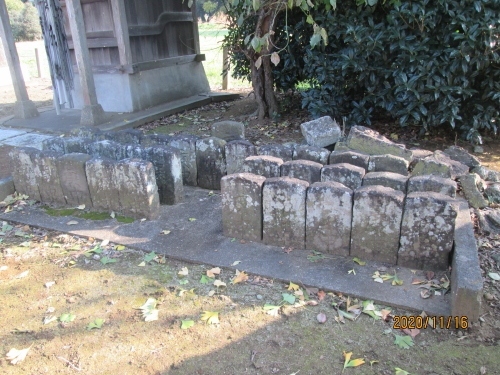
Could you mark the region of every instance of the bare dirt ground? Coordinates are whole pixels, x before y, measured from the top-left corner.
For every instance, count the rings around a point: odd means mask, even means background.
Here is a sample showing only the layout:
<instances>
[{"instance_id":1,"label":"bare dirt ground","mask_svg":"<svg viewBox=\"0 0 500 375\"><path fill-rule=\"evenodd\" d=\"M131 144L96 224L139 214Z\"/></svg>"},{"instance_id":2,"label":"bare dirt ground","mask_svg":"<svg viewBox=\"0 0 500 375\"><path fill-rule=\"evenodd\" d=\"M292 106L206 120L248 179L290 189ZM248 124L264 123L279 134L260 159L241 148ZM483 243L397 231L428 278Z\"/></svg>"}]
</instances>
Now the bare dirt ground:
<instances>
[{"instance_id":1,"label":"bare dirt ground","mask_svg":"<svg viewBox=\"0 0 500 375\"><path fill-rule=\"evenodd\" d=\"M500 340L500 284L487 275L500 272L500 238L479 236L481 262L485 285L482 319L463 330L437 328L406 332L393 328L392 316L421 314L388 308L391 312L380 313L387 319L375 319L363 311L363 302L342 295L276 282L253 275L233 285L235 274L226 270L208 275L209 267L182 263L108 243L0 221L0 374L272 374L403 374L437 375L500 374L498 347ZM244 93L244 99L234 102L212 104L199 109L168 117L143 127L144 131L171 133L182 132L209 135L211 123L221 119L234 119L246 122L247 139L257 144L301 140L299 124L309 118L296 99L283 99L284 115L277 121L260 121L250 116L255 110L255 102ZM403 129L379 123L376 129L411 146L433 149L456 141L433 133L421 139L416 136L418 129ZM494 138L486 138L485 153L479 156L492 168L498 169L498 147ZM29 349L25 359L14 365L6 355L14 348L18 350ZM344 353L352 352L352 359L362 358L364 363L357 367L345 367ZM139 309L151 298L156 300L143 312ZM144 317L154 318L158 309L158 318L147 322ZM384 306L375 306L376 311L384 310ZM23 351L11 354L23 356Z\"/></svg>"}]
</instances>

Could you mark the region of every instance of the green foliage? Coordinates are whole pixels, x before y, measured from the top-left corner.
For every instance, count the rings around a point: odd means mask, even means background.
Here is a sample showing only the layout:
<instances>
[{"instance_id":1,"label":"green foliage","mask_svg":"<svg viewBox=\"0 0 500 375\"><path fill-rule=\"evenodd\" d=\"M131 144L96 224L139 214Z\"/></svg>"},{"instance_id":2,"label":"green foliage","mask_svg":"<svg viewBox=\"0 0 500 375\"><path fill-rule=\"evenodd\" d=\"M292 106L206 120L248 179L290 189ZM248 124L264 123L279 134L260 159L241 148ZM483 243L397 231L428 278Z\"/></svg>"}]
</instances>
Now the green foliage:
<instances>
[{"instance_id":1,"label":"green foliage","mask_svg":"<svg viewBox=\"0 0 500 375\"><path fill-rule=\"evenodd\" d=\"M12 30L15 41L31 41L41 39L42 35L38 12L31 2L24 3L20 0L7 0L6 3L9 15Z\"/></svg>"}]
</instances>

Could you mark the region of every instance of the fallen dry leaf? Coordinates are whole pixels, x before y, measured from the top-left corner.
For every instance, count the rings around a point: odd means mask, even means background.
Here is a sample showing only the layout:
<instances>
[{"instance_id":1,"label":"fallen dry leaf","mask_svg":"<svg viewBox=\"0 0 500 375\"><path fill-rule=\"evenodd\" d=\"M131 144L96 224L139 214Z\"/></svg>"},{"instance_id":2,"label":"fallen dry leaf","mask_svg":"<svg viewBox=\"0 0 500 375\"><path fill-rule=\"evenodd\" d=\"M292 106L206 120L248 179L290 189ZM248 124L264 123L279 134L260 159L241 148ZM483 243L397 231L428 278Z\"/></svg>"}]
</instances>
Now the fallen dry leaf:
<instances>
[{"instance_id":1,"label":"fallen dry leaf","mask_svg":"<svg viewBox=\"0 0 500 375\"><path fill-rule=\"evenodd\" d=\"M233 277L232 284L242 283L240 282L246 282L248 279L248 275L243 271L239 272L241 271L236 270L236 275L234 279Z\"/></svg>"},{"instance_id":2,"label":"fallen dry leaf","mask_svg":"<svg viewBox=\"0 0 500 375\"><path fill-rule=\"evenodd\" d=\"M412 337L413 338L415 338L420 332L420 330L418 329L403 329L403 332Z\"/></svg>"},{"instance_id":3,"label":"fallen dry leaf","mask_svg":"<svg viewBox=\"0 0 500 375\"><path fill-rule=\"evenodd\" d=\"M326 294L323 290L319 290L317 294L319 302L320 301L321 301L325 298Z\"/></svg>"},{"instance_id":4,"label":"fallen dry leaf","mask_svg":"<svg viewBox=\"0 0 500 375\"><path fill-rule=\"evenodd\" d=\"M221 271L219 267L216 267L206 271L206 275L211 278L215 278L215 274L216 275L220 274Z\"/></svg>"},{"instance_id":5,"label":"fallen dry leaf","mask_svg":"<svg viewBox=\"0 0 500 375\"><path fill-rule=\"evenodd\" d=\"M13 348L6 354L6 359L11 362L10 363L14 365L25 360L26 357L29 350L30 350L31 346L30 347L20 350Z\"/></svg>"}]
</instances>

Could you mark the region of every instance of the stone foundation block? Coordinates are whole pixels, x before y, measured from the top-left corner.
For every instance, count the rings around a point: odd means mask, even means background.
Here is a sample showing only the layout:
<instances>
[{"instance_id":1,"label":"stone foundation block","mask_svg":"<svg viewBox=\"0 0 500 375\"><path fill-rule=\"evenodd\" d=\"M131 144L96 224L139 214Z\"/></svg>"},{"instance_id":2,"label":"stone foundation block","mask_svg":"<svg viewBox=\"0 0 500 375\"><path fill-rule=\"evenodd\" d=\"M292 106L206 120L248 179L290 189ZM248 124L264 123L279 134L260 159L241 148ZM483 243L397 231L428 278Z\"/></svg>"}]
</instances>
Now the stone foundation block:
<instances>
[{"instance_id":1,"label":"stone foundation block","mask_svg":"<svg viewBox=\"0 0 500 375\"><path fill-rule=\"evenodd\" d=\"M200 187L213 190L220 190L220 180L226 173L225 149L226 141L215 137L210 137L196 141L196 156L197 172L198 176L197 180Z\"/></svg>"},{"instance_id":2,"label":"stone foundation block","mask_svg":"<svg viewBox=\"0 0 500 375\"><path fill-rule=\"evenodd\" d=\"M298 249L305 249L306 194L309 184L305 181L287 177L267 179L264 184L263 193L263 243L270 245L292 247Z\"/></svg>"},{"instance_id":3,"label":"stone foundation block","mask_svg":"<svg viewBox=\"0 0 500 375\"><path fill-rule=\"evenodd\" d=\"M238 173L224 176L221 181L222 203L222 218L224 236L253 241L262 241L262 190L266 177L245 173Z\"/></svg>"},{"instance_id":4,"label":"stone foundation block","mask_svg":"<svg viewBox=\"0 0 500 375\"><path fill-rule=\"evenodd\" d=\"M407 185L408 177L400 174L388 172L369 172L364 176L362 184L364 186L368 186L379 185L391 188L406 193L407 189Z\"/></svg>"},{"instance_id":5,"label":"stone foundation block","mask_svg":"<svg viewBox=\"0 0 500 375\"><path fill-rule=\"evenodd\" d=\"M396 264L399 246L400 230L405 195L401 192L387 187L377 186L367 186L357 189L354 193L354 200L350 255L354 257L358 257L364 260L371 260Z\"/></svg>"},{"instance_id":6,"label":"stone foundation block","mask_svg":"<svg viewBox=\"0 0 500 375\"><path fill-rule=\"evenodd\" d=\"M244 162L247 157L256 155L256 147L251 143L247 141L243 140L235 140L227 143L225 147L226 165L227 174L241 173L243 170L243 166Z\"/></svg>"},{"instance_id":7,"label":"stone foundation block","mask_svg":"<svg viewBox=\"0 0 500 375\"><path fill-rule=\"evenodd\" d=\"M72 137L70 138L64 138L63 137L65 146L64 147L64 154L75 153L89 153L90 146L94 141L88 138L84 138Z\"/></svg>"},{"instance_id":8,"label":"stone foundation block","mask_svg":"<svg viewBox=\"0 0 500 375\"><path fill-rule=\"evenodd\" d=\"M450 165L438 160L432 155L418 161L415 165L412 172L412 176L429 175L434 175L445 178L451 178L451 174Z\"/></svg>"},{"instance_id":9,"label":"stone foundation block","mask_svg":"<svg viewBox=\"0 0 500 375\"><path fill-rule=\"evenodd\" d=\"M407 195L405 205L401 228L400 245L397 264L404 267L428 270L446 270L449 265L449 256L453 246L453 237L458 204L455 200L447 196L432 192L416 192Z\"/></svg>"},{"instance_id":10,"label":"stone foundation block","mask_svg":"<svg viewBox=\"0 0 500 375\"><path fill-rule=\"evenodd\" d=\"M346 163L357 166L366 170L368 170L370 156L366 154L353 151L338 151L336 150L331 153L329 160L329 165L337 164Z\"/></svg>"},{"instance_id":11,"label":"stone foundation block","mask_svg":"<svg viewBox=\"0 0 500 375\"><path fill-rule=\"evenodd\" d=\"M104 140L105 138L104 132L99 129L95 127L88 126L84 126L72 130L71 133L72 136L80 138L87 138L93 141L97 141Z\"/></svg>"},{"instance_id":12,"label":"stone foundation block","mask_svg":"<svg viewBox=\"0 0 500 375\"><path fill-rule=\"evenodd\" d=\"M349 256L351 228L353 199L353 191L341 184L336 182L318 182L311 185L307 191L306 210L306 249L330 253L343 256Z\"/></svg>"},{"instance_id":13,"label":"stone foundation block","mask_svg":"<svg viewBox=\"0 0 500 375\"><path fill-rule=\"evenodd\" d=\"M489 203L483 196L478 187L481 182L480 176L474 173L470 173L462 176L459 179L463 191L465 196L471 207L476 208L483 208L488 207Z\"/></svg>"},{"instance_id":14,"label":"stone foundation block","mask_svg":"<svg viewBox=\"0 0 500 375\"><path fill-rule=\"evenodd\" d=\"M412 152L403 145L397 144L384 137L374 130L361 126L352 126L347 140L347 146L352 149L371 155L378 155L389 154L404 158L408 161L411 161L412 157Z\"/></svg>"},{"instance_id":15,"label":"stone foundation block","mask_svg":"<svg viewBox=\"0 0 500 375\"><path fill-rule=\"evenodd\" d=\"M104 140L102 141L94 142L90 144L88 152L91 156L101 158L105 158L117 161L128 157L127 155L126 148L122 145L116 142L109 140Z\"/></svg>"},{"instance_id":16,"label":"stone foundation block","mask_svg":"<svg viewBox=\"0 0 500 375\"><path fill-rule=\"evenodd\" d=\"M479 167L481 164L478 158L472 155L463 148L458 146L451 146L444 150L444 151L451 159L459 162L466 165L470 168Z\"/></svg>"},{"instance_id":17,"label":"stone foundation block","mask_svg":"<svg viewBox=\"0 0 500 375\"><path fill-rule=\"evenodd\" d=\"M234 121L219 121L221 122L214 123L211 128L211 133L212 137L216 137L225 140L226 142L245 139L245 131L244 124L240 122Z\"/></svg>"},{"instance_id":18,"label":"stone foundation block","mask_svg":"<svg viewBox=\"0 0 500 375\"><path fill-rule=\"evenodd\" d=\"M290 144L284 145L286 144L269 144L258 147L257 151L257 155L271 156L282 159L284 162L293 160L293 156L294 146Z\"/></svg>"},{"instance_id":19,"label":"stone foundation block","mask_svg":"<svg viewBox=\"0 0 500 375\"><path fill-rule=\"evenodd\" d=\"M35 174L35 165L34 161L35 155L38 155L39 150L28 147L16 147L9 152L9 156L12 164L12 175L15 189L18 193L26 195L33 200L40 201L41 198Z\"/></svg>"},{"instance_id":20,"label":"stone foundation block","mask_svg":"<svg viewBox=\"0 0 500 375\"><path fill-rule=\"evenodd\" d=\"M65 138L57 137L52 138L46 139L42 141L42 150L47 151L52 151L57 152L61 154L65 154Z\"/></svg>"},{"instance_id":21,"label":"stone foundation block","mask_svg":"<svg viewBox=\"0 0 500 375\"><path fill-rule=\"evenodd\" d=\"M110 159L100 158L92 158L86 162L85 169L89 190L94 209L105 211L120 211L119 187L116 181L115 172L116 174L116 161Z\"/></svg>"},{"instance_id":22,"label":"stone foundation block","mask_svg":"<svg viewBox=\"0 0 500 375\"><path fill-rule=\"evenodd\" d=\"M305 145L299 145L294 148L293 155L293 160L308 160L319 163L323 165L328 164L328 160L331 153L328 149L320 147Z\"/></svg>"},{"instance_id":23,"label":"stone foundation block","mask_svg":"<svg viewBox=\"0 0 500 375\"><path fill-rule=\"evenodd\" d=\"M451 179L443 178L438 176L428 175L418 176L412 177L408 180L407 193L420 192L433 192L449 196L453 198L456 196L457 187L457 183Z\"/></svg>"},{"instance_id":24,"label":"stone foundation block","mask_svg":"<svg viewBox=\"0 0 500 375\"><path fill-rule=\"evenodd\" d=\"M341 136L341 130L337 123L329 116L326 116L301 124L301 131L308 145L319 147L323 147L331 145L337 143Z\"/></svg>"},{"instance_id":25,"label":"stone foundation block","mask_svg":"<svg viewBox=\"0 0 500 375\"><path fill-rule=\"evenodd\" d=\"M146 147L151 147L161 145L166 146L170 146L170 142L172 141L174 137L166 134L144 134L140 140L140 142L141 146Z\"/></svg>"},{"instance_id":26,"label":"stone foundation block","mask_svg":"<svg viewBox=\"0 0 500 375\"><path fill-rule=\"evenodd\" d=\"M346 163L341 163L339 164L329 165L323 167L321 175L321 181L324 182L331 181L338 182L353 190L357 189L362 185L362 181L365 174L365 169Z\"/></svg>"},{"instance_id":27,"label":"stone foundation block","mask_svg":"<svg viewBox=\"0 0 500 375\"><path fill-rule=\"evenodd\" d=\"M459 176L469 173L470 168L466 165L458 161L451 159L448 154L438 150L434 152L434 158L440 162L444 163L449 165L450 169L451 179L455 179Z\"/></svg>"},{"instance_id":28,"label":"stone foundation block","mask_svg":"<svg viewBox=\"0 0 500 375\"><path fill-rule=\"evenodd\" d=\"M390 172L395 173L406 176L408 175L409 161L403 158L392 155L371 155L368 167L368 171L373 172Z\"/></svg>"},{"instance_id":29,"label":"stone foundation block","mask_svg":"<svg viewBox=\"0 0 500 375\"><path fill-rule=\"evenodd\" d=\"M57 158L56 163L57 168L62 191L68 205L73 206L78 206L84 203L87 208L91 208L93 206L88 185L85 167L87 161L91 159L91 156L87 154L77 153L72 153L61 156Z\"/></svg>"},{"instance_id":30,"label":"stone foundation block","mask_svg":"<svg viewBox=\"0 0 500 375\"><path fill-rule=\"evenodd\" d=\"M324 165L312 161L304 160L297 160L293 161L288 161L281 165L281 176L295 178L306 181L310 184L321 181L321 171Z\"/></svg>"},{"instance_id":31,"label":"stone foundation block","mask_svg":"<svg viewBox=\"0 0 500 375\"><path fill-rule=\"evenodd\" d=\"M191 135L179 135L173 137L169 144L171 146L178 149L180 153L181 162L182 166L183 184L187 186L197 186L198 171L197 169L196 142L201 139L197 136Z\"/></svg>"},{"instance_id":32,"label":"stone foundation block","mask_svg":"<svg viewBox=\"0 0 500 375\"><path fill-rule=\"evenodd\" d=\"M147 161L138 159L125 159L115 163L115 174L114 172L115 183L119 196L119 210L125 215L140 219L140 218L155 219L159 216L160 205L153 164Z\"/></svg>"},{"instance_id":33,"label":"stone foundation block","mask_svg":"<svg viewBox=\"0 0 500 375\"><path fill-rule=\"evenodd\" d=\"M141 144L142 139L144 136L142 131L133 129L124 129L126 130L102 132L105 139L119 143L124 144L137 144L135 145Z\"/></svg>"},{"instance_id":34,"label":"stone foundation block","mask_svg":"<svg viewBox=\"0 0 500 375\"><path fill-rule=\"evenodd\" d=\"M280 177L281 173L281 166L283 163L282 159L270 156L251 156L246 158L243 164L243 173L250 173L263 176L269 178Z\"/></svg>"},{"instance_id":35,"label":"stone foundation block","mask_svg":"<svg viewBox=\"0 0 500 375\"><path fill-rule=\"evenodd\" d=\"M179 151L173 147L165 146L157 146L153 147L148 147L143 149L141 160L143 159L152 163L154 168L159 198L161 204L173 205L181 202L184 198L184 194L182 178L182 166Z\"/></svg>"}]
</instances>

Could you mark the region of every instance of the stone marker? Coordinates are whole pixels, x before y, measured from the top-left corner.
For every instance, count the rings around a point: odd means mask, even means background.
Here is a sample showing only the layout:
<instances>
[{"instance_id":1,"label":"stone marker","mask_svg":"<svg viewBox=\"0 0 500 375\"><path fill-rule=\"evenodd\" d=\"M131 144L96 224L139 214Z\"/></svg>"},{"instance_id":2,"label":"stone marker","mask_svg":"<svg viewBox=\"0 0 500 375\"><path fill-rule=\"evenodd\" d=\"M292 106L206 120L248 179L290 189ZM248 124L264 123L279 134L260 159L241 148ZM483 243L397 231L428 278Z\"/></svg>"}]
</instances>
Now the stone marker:
<instances>
[{"instance_id":1,"label":"stone marker","mask_svg":"<svg viewBox=\"0 0 500 375\"><path fill-rule=\"evenodd\" d=\"M307 122L300 124L301 131L308 145L319 147L323 147L335 144L339 141L342 132L336 121L329 116L326 116Z\"/></svg>"},{"instance_id":2,"label":"stone marker","mask_svg":"<svg viewBox=\"0 0 500 375\"><path fill-rule=\"evenodd\" d=\"M35 175L35 166L32 155L35 155L40 151L30 147L16 147L9 152L12 168L12 175L15 189L18 193L27 195L32 200L40 201L41 197Z\"/></svg>"},{"instance_id":3,"label":"stone marker","mask_svg":"<svg viewBox=\"0 0 500 375\"><path fill-rule=\"evenodd\" d=\"M474 173L478 174L483 180L488 181L496 182L500 182L500 173L496 171L494 171L483 166L479 166L481 167L477 167L473 168L471 172Z\"/></svg>"},{"instance_id":4,"label":"stone marker","mask_svg":"<svg viewBox=\"0 0 500 375\"><path fill-rule=\"evenodd\" d=\"M416 192L407 194L401 228L400 245L397 264L404 267L428 270L447 270L449 266L449 255L452 250L455 225L458 203L453 199L447 196L432 192Z\"/></svg>"},{"instance_id":5,"label":"stone marker","mask_svg":"<svg viewBox=\"0 0 500 375\"><path fill-rule=\"evenodd\" d=\"M451 178L455 179L459 176L469 173L470 168L466 165L458 161L452 160L449 156L449 155L441 151L438 150L434 152L434 158L437 160L450 166L450 170Z\"/></svg>"},{"instance_id":6,"label":"stone marker","mask_svg":"<svg viewBox=\"0 0 500 375\"><path fill-rule=\"evenodd\" d=\"M6 197L15 193L15 188L14 183L12 177L7 177L9 178L0 179L0 201L3 201Z\"/></svg>"},{"instance_id":7,"label":"stone marker","mask_svg":"<svg viewBox=\"0 0 500 375\"><path fill-rule=\"evenodd\" d=\"M410 162L412 158L412 152L403 145L397 144L384 137L374 130L361 126L352 126L347 140L347 146L352 149L372 155L378 155L389 154L404 158Z\"/></svg>"},{"instance_id":8,"label":"stone marker","mask_svg":"<svg viewBox=\"0 0 500 375\"><path fill-rule=\"evenodd\" d=\"M222 217L223 231L225 236L252 241L262 241L262 189L266 177L245 173L238 173L224 176L221 181L222 205Z\"/></svg>"},{"instance_id":9,"label":"stone marker","mask_svg":"<svg viewBox=\"0 0 500 375\"><path fill-rule=\"evenodd\" d=\"M87 154L77 153L72 153L61 156L57 158L56 163L62 190L65 198L68 205L73 206L78 206L85 203L86 208L90 208L93 206L87 181L85 166L87 161L91 159L91 156Z\"/></svg>"},{"instance_id":10,"label":"stone marker","mask_svg":"<svg viewBox=\"0 0 500 375\"><path fill-rule=\"evenodd\" d=\"M292 247L298 249L305 249L306 194L309 184L305 181L287 177L280 177L278 178L270 178L265 181L263 191L263 243L270 245Z\"/></svg>"},{"instance_id":11,"label":"stone marker","mask_svg":"<svg viewBox=\"0 0 500 375\"><path fill-rule=\"evenodd\" d=\"M452 262L451 283L451 310L450 315L460 317L467 316L470 322L477 322L481 313L481 303L483 296L483 279L481 271L476 240L474 233L474 228L471 220L469 208L466 202L461 201L459 206L454 237L454 253Z\"/></svg>"},{"instance_id":12,"label":"stone marker","mask_svg":"<svg viewBox=\"0 0 500 375\"><path fill-rule=\"evenodd\" d=\"M316 162L324 165L328 164L328 160L331 152L328 149L320 147L305 145L298 145L294 148L293 155L293 160L308 160Z\"/></svg>"},{"instance_id":13,"label":"stone marker","mask_svg":"<svg viewBox=\"0 0 500 375\"><path fill-rule=\"evenodd\" d=\"M244 162L247 157L256 155L256 147L251 143L247 141L243 140L235 140L227 143L225 147L226 165L227 174L239 173L243 171L243 166Z\"/></svg>"},{"instance_id":14,"label":"stone marker","mask_svg":"<svg viewBox=\"0 0 500 375\"><path fill-rule=\"evenodd\" d=\"M91 156L101 158L106 158L117 161L127 157L124 153L126 149L124 146L116 142L109 140L105 140L94 142L90 144L88 152Z\"/></svg>"},{"instance_id":15,"label":"stone marker","mask_svg":"<svg viewBox=\"0 0 500 375\"><path fill-rule=\"evenodd\" d=\"M321 171L324 165L312 161L304 160L287 161L281 165L281 176L295 178L306 181L310 184L321 181Z\"/></svg>"},{"instance_id":16,"label":"stone marker","mask_svg":"<svg viewBox=\"0 0 500 375\"><path fill-rule=\"evenodd\" d=\"M464 148L457 146L451 146L444 150L444 153L448 155L451 159L459 162L466 165L470 168L479 167L481 164L478 158L474 156L467 152Z\"/></svg>"},{"instance_id":17,"label":"stone marker","mask_svg":"<svg viewBox=\"0 0 500 375\"><path fill-rule=\"evenodd\" d=\"M400 174L389 172L369 172L364 176L362 184L364 186L368 186L379 185L387 187L406 193L407 189L407 185L408 177Z\"/></svg>"},{"instance_id":18,"label":"stone marker","mask_svg":"<svg viewBox=\"0 0 500 375\"><path fill-rule=\"evenodd\" d=\"M146 147L150 147L160 145L166 146L170 146L172 141L175 137L165 134L145 134L147 135L143 135L140 141L141 146Z\"/></svg>"},{"instance_id":19,"label":"stone marker","mask_svg":"<svg viewBox=\"0 0 500 375\"><path fill-rule=\"evenodd\" d=\"M244 173L250 173L263 176L269 178L280 177L281 173L281 166L283 163L282 159L270 156L251 156L246 158L243 164L243 169L242 169Z\"/></svg>"},{"instance_id":20,"label":"stone marker","mask_svg":"<svg viewBox=\"0 0 500 375\"><path fill-rule=\"evenodd\" d=\"M88 160L85 166L86 175L90 194L94 209L106 211L119 211L120 206L118 186L116 182L115 172L116 168L116 161L110 159L100 158L96 157Z\"/></svg>"},{"instance_id":21,"label":"stone marker","mask_svg":"<svg viewBox=\"0 0 500 375\"><path fill-rule=\"evenodd\" d=\"M226 120L228 121L221 121L213 124L211 128L211 133L212 137L216 137L225 140L226 142L245 139L245 131L244 124L240 122L232 121Z\"/></svg>"},{"instance_id":22,"label":"stone marker","mask_svg":"<svg viewBox=\"0 0 500 375\"><path fill-rule=\"evenodd\" d=\"M111 147L115 147L117 148L116 152L117 160L133 158L142 159L146 159L146 156L144 152L144 148L142 146L135 144L119 144L115 142L111 142Z\"/></svg>"},{"instance_id":23,"label":"stone marker","mask_svg":"<svg viewBox=\"0 0 500 375\"><path fill-rule=\"evenodd\" d=\"M408 175L409 162L403 158L388 154L384 155L374 155L370 156L368 167L368 171L373 172L390 172L395 173L406 176Z\"/></svg>"},{"instance_id":24,"label":"stone marker","mask_svg":"<svg viewBox=\"0 0 500 375\"><path fill-rule=\"evenodd\" d=\"M93 141L98 141L103 140L105 139L104 134L101 130L95 127L85 126L83 127L75 128L70 132L72 136L80 138L87 138Z\"/></svg>"},{"instance_id":25,"label":"stone marker","mask_svg":"<svg viewBox=\"0 0 500 375\"><path fill-rule=\"evenodd\" d=\"M294 146L290 144L267 144L257 148L257 155L271 156L282 159L284 162L293 160L293 156Z\"/></svg>"},{"instance_id":26,"label":"stone marker","mask_svg":"<svg viewBox=\"0 0 500 375\"><path fill-rule=\"evenodd\" d=\"M64 138L58 137L54 137L52 138L46 139L42 141L42 150L47 151L54 151L62 154L66 153L65 150L65 142Z\"/></svg>"},{"instance_id":27,"label":"stone marker","mask_svg":"<svg viewBox=\"0 0 500 375\"><path fill-rule=\"evenodd\" d=\"M64 141L64 154L75 153L89 153L90 145L94 142L89 138L85 138L72 137L68 138L62 138ZM56 151L58 150L53 150Z\"/></svg>"},{"instance_id":28,"label":"stone marker","mask_svg":"<svg viewBox=\"0 0 500 375\"><path fill-rule=\"evenodd\" d=\"M500 183L490 182L486 182L486 187L484 191L484 195L490 203L494 203L496 204L500 203Z\"/></svg>"},{"instance_id":29,"label":"stone marker","mask_svg":"<svg viewBox=\"0 0 500 375\"><path fill-rule=\"evenodd\" d=\"M368 168L370 157L369 155L363 153L352 151L333 151L330 156L329 161L329 165L337 164L346 163L360 167L368 171Z\"/></svg>"},{"instance_id":30,"label":"stone marker","mask_svg":"<svg viewBox=\"0 0 500 375\"><path fill-rule=\"evenodd\" d=\"M343 141L340 141L336 143L335 142L334 151L336 151L340 152L345 151L353 151L352 149L347 146L347 142Z\"/></svg>"},{"instance_id":31,"label":"stone marker","mask_svg":"<svg viewBox=\"0 0 500 375\"><path fill-rule=\"evenodd\" d=\"M180 135L172 137L169 145L179 150L181 159L183 179L183 184L187 186L197 186L197 178L198 174L197 170L196 147L196 142L201 139L197 136L191 135Z\"/></svg>"},{"instance_id":32,"label":"stone marker","mask_svg":"<svg viewBox=\"0 0 500 375\"><path fill-rule=\"evenodd\" d=\"M115 131L111 131L103 132L104 139L112 141L123 144L141 144L141 141L144 136L142 131L134 129L124 129L126 130Z\"/></svg>"},{"instance_id":33,"label":"stone marker","mask_svg":"<svg viewBox=\"0 0 500 375\"><path fill-rule=\"evenodd\" d=\"M323 167L321 174L321 182L333 181L338 182L353 190L357 189L362 185L362 181L365 174L365 170L363 168L346 163L339 163L341 164L328 165Z\"/></svg>"},{"instance_id":34,"label":"stone marker","mask_svg":"<svg viewBox=\"0 0 500 375\"><path fill-rule=\"evenodd\" d=\"M434 175L439 176L445 178L451 178L451 172L450 165L441 161L437 160L434 155L432 155L418 161L415 165L412 172L412 176L429 175Z\"/></svg>"},{"instance_id":35,"label":"stone marker","mask_svg":"<svg viewBox=\"0 0 500 375\"><path fill-rule=\"evenodd\" d=\"M31 155L34 166L35 179L40 193L41 201L58 205L66 205L66 200L61 185L56 163L57 157L62 154L52 151L39 151Z\"/></svg>"},{"instance_id":36,"label":"stone marker","mask_svg":"<svg viewBox=\"0 0 500 375\"><path fill-rule=\"evenodd\" d=\"M306 209L306 249L330 253L343 256L349 256L352 214L353 196L353 191L341 184L336 182L317 182L310 186L307 192Z\"/></svg>"},{"instance_id":37,"label":"stone marker","mask_svg":"<svg viewBox=\"0 0 500 375\"><path fill-rule=\"evenodd\" d=\"M481 179L478 175L474 173L470 173L462 176L460 176L459 180L462 187L463 192L470 206L474 208L484 208L489 205L488 201L484 198L478 187L481 183Z\"/></svg>"},{"instance_id":38,"label":"stone marker","mask_svg":"<svg viewBox=\"0 0 500 375\"><path fill-rule=\"evenodd\" d=\"M412 177L408 180L407 193L420 192L434 192L449 196L453 198L456 196L457 187L457 183L451 179L443 178L438 176L428 175L421 176Z\"/></svg>"},{"instance_id":39,"label":"stone marker","mask_svg":"<svg viewBox=\"0 0 500 375\"><path fill-rule=\"evenodd\" d=\"M226 173L225 150L226 141L215 137L210 137L196 141L196 159L198 179L198 186L207 189L216 190L220 190L220 180Z\"/></svg>"},{"instance_id":40,"label":"stone marker","mask_svg":"<svg viewBox=\"0 0 500 375\"><path fill-rule=\"evenodd\" d=\"M154 168L159 198L161 204L174 205L181 202L184 198L184 193L182 179L182 167L179 150L169 146L159 146L143 148L143 159L152 163Z\"/></svg>"},{"instance_id":41,"label":"stone marker","mask_svg":"<svg viewBox=\"0 0 500 375\"><path fill-rule=\"evenodd\" d=\"M405 195L401 192L387 187L377 186L368 186L357 189L354 193L353 218L352 223L350 256L357 257L363 260L371 260L396 264L399 245L400 229Z\"/></svg>"},{"instance_id":42,"label":"stone marker","mask_svg":"<svg viewBox=\"0 0 500 375\"><path fill-rule=\"evenodd\" d=\"M115 163L115 183L118 190L120 207L119 210L125 215L133 217L138 219L145 218L152 220L158 218L160 206L153 164L147 161L138 159L125 159Z\"/></svg>"}]
</instances>

